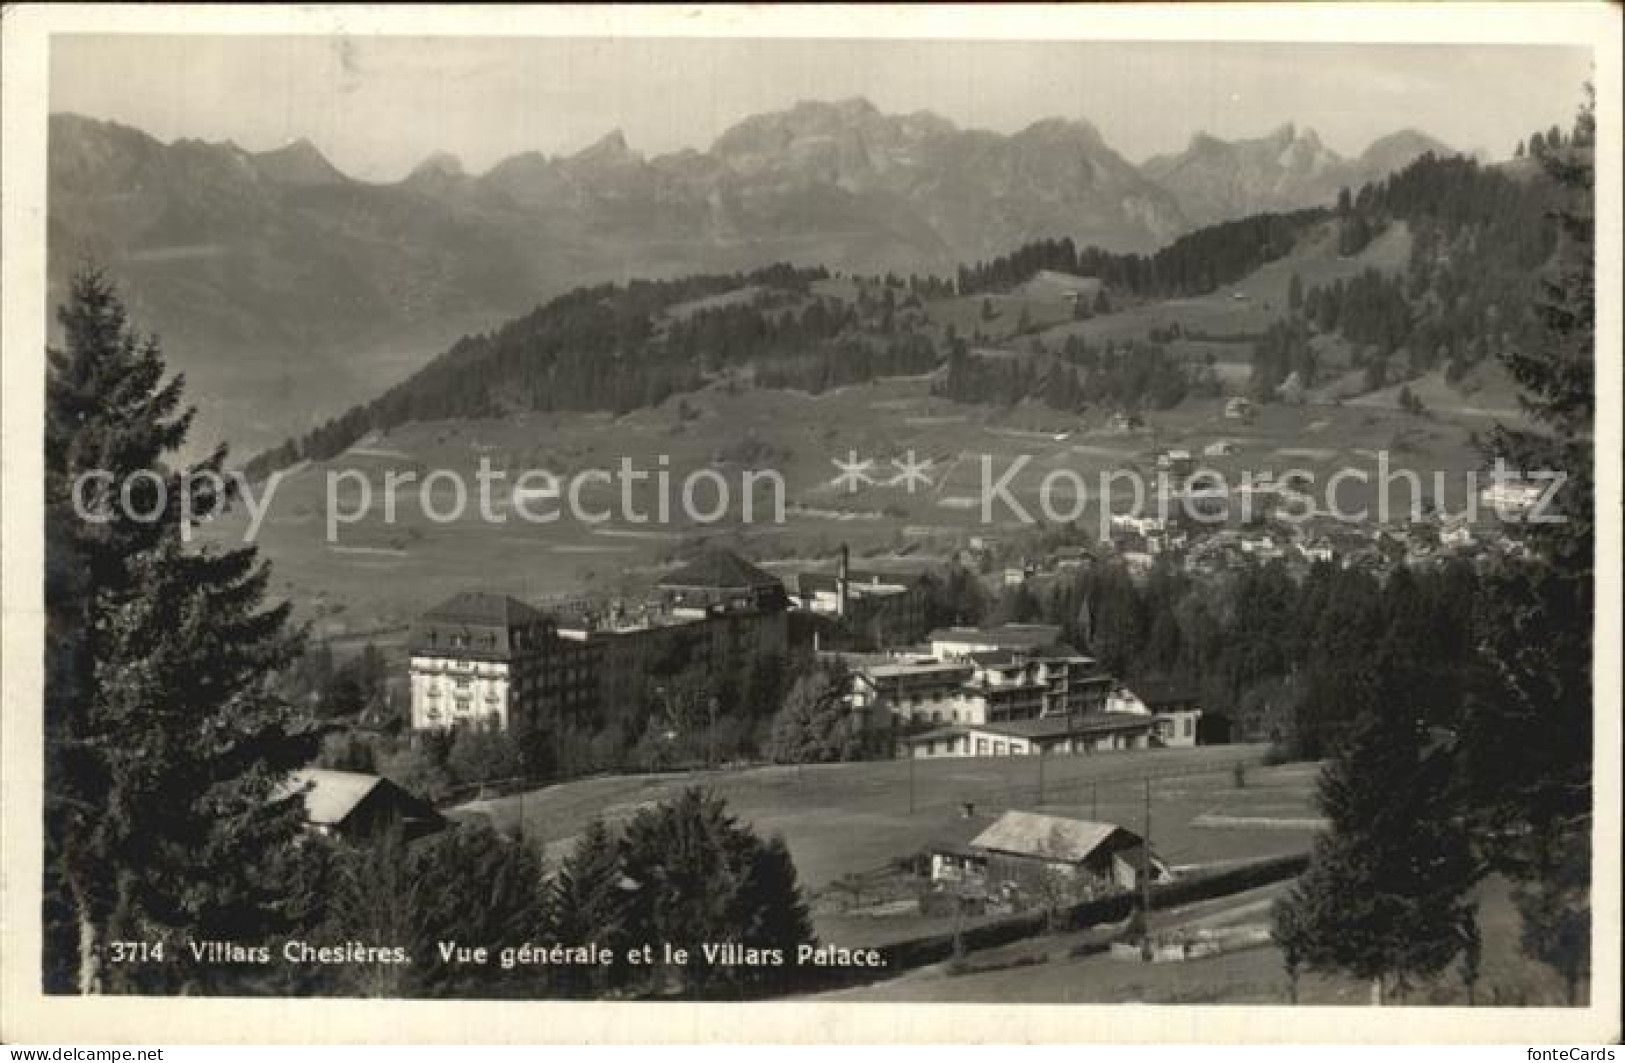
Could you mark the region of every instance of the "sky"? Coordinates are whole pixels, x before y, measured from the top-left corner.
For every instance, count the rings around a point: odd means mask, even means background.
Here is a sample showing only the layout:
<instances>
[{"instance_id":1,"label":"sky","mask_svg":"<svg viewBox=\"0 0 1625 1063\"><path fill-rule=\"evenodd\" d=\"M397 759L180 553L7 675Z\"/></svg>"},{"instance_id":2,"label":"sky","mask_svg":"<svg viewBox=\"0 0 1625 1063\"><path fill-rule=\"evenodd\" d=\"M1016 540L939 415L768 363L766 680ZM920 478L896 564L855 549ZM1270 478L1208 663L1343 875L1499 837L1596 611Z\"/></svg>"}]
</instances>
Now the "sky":
<instances>
[{"instance_id":1,"label":"sky","mask_svg":"<svg viewBox=\"0 0 1625 1063\"><path fill-rule=\"evenodd\" d=\"M798 100L864 97L888 114L931 110L960 126L1012 133L1048 116L1088 120L1131 162L1183 149L1197 130L1226 139L1260 136L1288 121L1316 130L1328 148L1355 155L1375 138L1401 128L1419 128L1458 149L1503 157L1531 130L1570 123L1592 69L1587 49L1525 45L1286 44L1159 42L856 41L610 38L441 38L306 36L57 35L51 42L50 108L131 124L165 141L188 136L262 151L308 138L342 171L365 180L397 180L433 151L449 151L475 174L516 152L572 153L619 128L634 149L653 155L691 147L704 150L729 126L748 115L786 108Z\"/></svg>"}]
</instances>

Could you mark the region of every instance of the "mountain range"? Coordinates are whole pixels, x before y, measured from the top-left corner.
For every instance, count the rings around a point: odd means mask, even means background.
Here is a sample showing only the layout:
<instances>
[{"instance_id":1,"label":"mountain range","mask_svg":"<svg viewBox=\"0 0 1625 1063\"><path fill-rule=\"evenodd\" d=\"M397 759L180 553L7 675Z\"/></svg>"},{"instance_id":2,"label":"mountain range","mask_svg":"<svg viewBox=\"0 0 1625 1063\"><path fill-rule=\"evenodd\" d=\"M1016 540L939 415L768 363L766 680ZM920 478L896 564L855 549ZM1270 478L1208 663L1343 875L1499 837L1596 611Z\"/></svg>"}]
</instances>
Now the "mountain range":
<instances>
[{"instance_id":1,"label":"mountain range","mask_svg":"<svg viewBox=\"0 0 1625 1063\"><path fill-rule=\"evenodd\" d=\"M1151 157L1141 168L1144 175L1173 194L1190 224L1205 225L1265 211L1288 209L1332 202L1341 188L1355 189L1387 175L1426 153L1452 154L1450 147L1427 135L1408 128L1377 139L1356 158L1346 159L1323 145L1313 129L1298 130L1289 122L1261 138L1224 141L1198 132L1183 153Z\"/></svg>"},{"instance_id":2,"label":"mountain range","mask_svg":"<svg viewBox=\"0 0 1625 1063\"><path fill-rule=\"evenodd\" d=\"M518 154L474 175L452 156L435 153L397 183L369 183L347 177L306 140L262 153L188 138L166 144L134 128L69 114L53 115L49 135L48 273L53 304L77 264L96 261L115 275L140 325L160 333L172 364L187 371L205 430L223 431L249 447L299 429L398 380L463 333L479 332L581 282L738 270L774 261L824 264L833 269L951 272L956 263L993 257L1029 240L1061 236L1119 251L1147 251L1212 221L1329 202L1342 185L1358 185L1444 146L1418 132L1396 132L1349 161L1324 148L1312 132L1287 126L1259 140L1226 142L1199 134L1185 152L1132 165L1083 120L1046 119L1010 135L961 128L931 112L888 116L863 99L807 103L744 119L708 148L648 157L616 131L575 155Z\"/></svg>"}]
</instances>

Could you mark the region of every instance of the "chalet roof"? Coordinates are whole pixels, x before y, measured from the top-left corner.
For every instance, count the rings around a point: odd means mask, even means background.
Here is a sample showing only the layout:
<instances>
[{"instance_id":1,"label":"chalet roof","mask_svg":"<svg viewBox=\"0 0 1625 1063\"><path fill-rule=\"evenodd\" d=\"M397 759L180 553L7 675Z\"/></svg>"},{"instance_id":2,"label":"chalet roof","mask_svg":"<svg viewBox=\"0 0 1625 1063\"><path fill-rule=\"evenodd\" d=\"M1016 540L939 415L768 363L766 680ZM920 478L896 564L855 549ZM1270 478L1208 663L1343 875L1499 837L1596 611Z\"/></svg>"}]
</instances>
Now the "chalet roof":
<instances>
[{"instance_id":1,"label":"chalet roof","mask_svg":"<svg viewBox=\"0 0 1625 1063\"><path fill-rule=\"evenodd\" d=\"M765 588L782 588L781 580L730 551L719 548L711 548L704 551L692 561L663 578L659 584L662 588L729 590L755 590Z\"/></svg>"},{"instance_id":2,"label":"chalet roof","mask_svg":"<svg viewBox=\"0 0 1625 1063\"><path fill-rule=\"evenodd\" d=\"M1155 710L1160 706L1170 706L1196 702L1197 694L1189 688L1168 680L1145 679L1127 684L1129 690L1149 708Z\"/></svg>"},{"instance_id":3,"label":"chalet roof","mask_svg":"<svg viewBox=\"0 0 1625 1063\"><path fill-rule=\"evenodd\" d=\"M1071 862L1082 862L1123 828L1113 824L1080 820L1020 811L1009 811L971 841L972 847L1000 852Z\"/></svg>"},{"instance_id":4,"label":"chalet roof","mask_svg":"<svg viewBox=\"0 0 1625 1063\"><path fill-rule=\"evenodd\" d=\"M343 824L361 804L376 792L387 794L401 809L430 819L436 815L428 805L390 781L379 776L363 773L316 768L307 768L293 773L280 788L278 796L285 797L303 790L307 821L318 826L337 826Z\"/></svg>"}]
</instances>

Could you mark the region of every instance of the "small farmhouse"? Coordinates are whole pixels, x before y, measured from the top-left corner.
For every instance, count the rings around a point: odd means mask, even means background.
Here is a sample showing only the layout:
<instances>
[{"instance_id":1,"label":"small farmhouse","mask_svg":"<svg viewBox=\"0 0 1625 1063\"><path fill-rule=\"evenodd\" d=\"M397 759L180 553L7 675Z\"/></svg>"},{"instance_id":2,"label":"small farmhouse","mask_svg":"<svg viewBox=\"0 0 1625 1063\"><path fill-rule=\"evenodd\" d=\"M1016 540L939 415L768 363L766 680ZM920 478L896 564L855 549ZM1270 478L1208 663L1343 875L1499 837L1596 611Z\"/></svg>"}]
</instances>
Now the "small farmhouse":
<instances>
[{"instance_id":1,"label":"small farmhouse","mask_svg":"<svg viewBox=\"0 0 1625 1063\"><path fill-rule=\"evenodd\" d=\"M932 881L991 894L1011 891L1038 892L1057 876L1071 885L1070 892L1080 900L1140 888L1142 871L1148 864L1153 883L1171 879L1170 869L1153 853L1146 853L1142 837L1117 825L1021 811L1008 811L966 844L945 843L932 846Z\"/></svg>"},{"instance_id":2,"label":"small farmhouse","mask_svg":"<svg viewBox=\"0 0 1625 1063\"><path fill-rule=\"evenodd\" d=\"M430 833L444 826L444 820L434 808L387 779L372 774L313 768L292 773L278 796L287 797L302 793L308 827L316 833L357 841L373 837L398 824L409 839Z\"/></svg>"}]
</instances>

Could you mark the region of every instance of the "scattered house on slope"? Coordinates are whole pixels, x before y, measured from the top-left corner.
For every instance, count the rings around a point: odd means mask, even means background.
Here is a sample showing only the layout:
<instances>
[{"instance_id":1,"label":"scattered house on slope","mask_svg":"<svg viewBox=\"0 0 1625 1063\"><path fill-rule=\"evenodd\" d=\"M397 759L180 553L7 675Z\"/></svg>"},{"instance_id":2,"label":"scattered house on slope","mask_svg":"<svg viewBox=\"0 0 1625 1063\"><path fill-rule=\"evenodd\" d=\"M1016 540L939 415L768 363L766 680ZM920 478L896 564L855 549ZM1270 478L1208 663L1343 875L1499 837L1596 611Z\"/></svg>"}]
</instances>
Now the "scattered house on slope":
<instances>
[{"instance_id":1,"label":"scattered house on slope","mask_svg":"<svg viewBox=\"0 0 1625 1063\"><path fill-rule=\"evenodd\" d=\"M1107 701L1106 709L1110 712L1152 717L1152 733L1157 744L1166 747L1184 748L1197 745L1202 714L1195 693L1173 683L1151 679L1136 681L1132 687L1120 686Z\"/></svg>"},{"instance_id":2,"label":"scattered house on slope","mask_svg":"<svg viewBox=\"0 0 1625 1063\"><path fill-rule=\"evenodd\" d=\"M442 829L446 821L432 806L389 780L376 775L328 769L310 768L294 772L278 792L279 799L302 794L309 829L325 836L334 836L350 841L365 841L399 824L409 840Z\"/></svg>"},{"instance_id":3,"label":"scattered house on slope","mask_svg":"<svg viewBox=\"0 0 1625 1063\"><path fill-rule=\"evenodd\" d=\"M1464 549L1473 546L1476 542L1475 532L1471 522L1465 514L1456 514L1445 521L1439 529L1439 541L1442 546L1453 549Z\"/></svg>"},{"instance_id":4,"label":"scattered house on slope","mask_svg":"<svg viewBox=\"0 0 1625 1063\"><path fill-rule=\"evenodd\" d=\"M1052 879L1061 878L1079 900L1137 889L1147 863L1153 882L1166 882L1172 877L1168 866L1152 852L1147 855L1142 837L1118 825L1021 811L1008 811L966 844L940 843L932 845L932 882L984 890L989 894L1013 891L1032 894L1044 892Z\"/></svg>"},{"instance_id":5,"label":"scattered house on slope","mask_svg":"<svg viewBox=\"0 0 1625 1063\"><path fill-rule=\"evenodd\" d=\"M1254 413L1254 406L1250 399L1238 396L1227 400L1224 410L1224 417L1229 420L1250 421Z\"/></svg>"},{"instance_id":6,"label":"scattered house on slope","mask_svg":"<svg viewBox=\"0 0 1625 1063\"><path fill-rule=\"evenodd\" d=\"M1159 453L1156 460L1156 466L1159 470L1168 471L1177 475L1186 475L1193 469L1193 459L1189 450L1184 448L1175 448Z\"/></svg>"}]
</instances>

